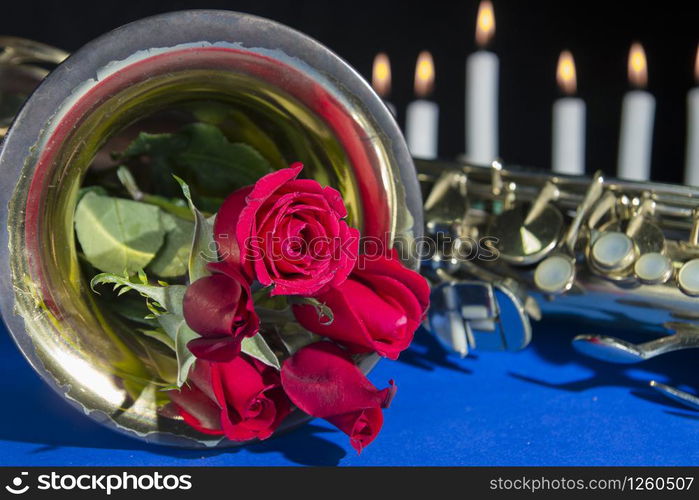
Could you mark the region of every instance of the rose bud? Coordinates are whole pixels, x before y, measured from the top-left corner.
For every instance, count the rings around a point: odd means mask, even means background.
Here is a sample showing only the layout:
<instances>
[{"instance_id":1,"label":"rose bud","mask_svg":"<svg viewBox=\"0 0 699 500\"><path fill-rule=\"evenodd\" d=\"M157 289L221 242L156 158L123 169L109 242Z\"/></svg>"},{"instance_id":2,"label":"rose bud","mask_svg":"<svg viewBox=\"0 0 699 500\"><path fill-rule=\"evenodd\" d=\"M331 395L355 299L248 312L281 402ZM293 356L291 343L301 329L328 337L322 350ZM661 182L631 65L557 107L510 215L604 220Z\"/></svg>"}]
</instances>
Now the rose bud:
<instances>
[{"instance_id":1,"label":"rose bud","mask_svg":"<svg viewBox=\"0 0 699 500\"><path fill-rule=\"evenodd\" d=\"M224 435L229 439L235 441L245 441L253 439L263 440L271 436L291 410L291 405L280 384L280 375L278 371L245 354L242 354L227 363L214 363L198 360L190 373L187 384L179 390L168 391L176 411L187 424L201 432L214 435Z\"/></svg>"},{"instance_id":2,"label":"rose bud","mask_svg":"<svg viewBox=\"0 0 699 500\"><path fill-rule=\"evenodd\" d=\"M255 185L240 189L226 199L215 219L214 233L221 259L241 267L250 280L256 279L264 286L274 285L271 295L300 295L311 296L327 285L338 285L344 281L355 265L359 242L359 232L344 221L347 211L340 193L331 187L322 187L316 180L296 179L303 167L299 162L291 167L274 172L259 179Z\"/></svg>"},{"instance_id":3,"label":"rose bud","mask_svg":"<svg viewBox=\"0 0 699 500\"><path fill-rule=\"evenodd\" d=\"M187 288L183 301L183 313L188 326L202 337L190 341L186 346L197 358L213 361L229 361L239 354L242 338L254 336L259 331L259 319L255 311L250 287L247 281L228 264L217 262L206 266L215 274L198 279Z\"/></svg>"},{"instance_id":4,"label":"rose bud","mask_svg":"<svg viewBox=\"0 0 699 500\"><path fill-rule=\"evenodd\" d=\"M311 305L295 305L292 310L300 324L310 331L332 339L345 346L353 353L374 352L391 359L396 359L411 343L415 332L423 318L429 303L429 287L425 279L417 273L404 267L395 254L390 257L379 255L359 257L356 268L345 282L338 286L326 289L316 297L319 301L326 304L332 312L333 320L329 323L319 316L316 310Z\"/></svg>"},{"instance_id":5,"label":"rose bud","mask_svg":"<svg viewBox=\"0 0 699 500\"><path fill-rule=\"evenodd\" d=\"M377 390L353 362L349 354L336 345L329 342L317 342L300 349L282 365L281 377L283 389L294 404L309 415L327 420L349 436L351 445L358 453L375 439L383 424L382 409L388 407L397 389L391 380L389 389Z\"/></svg>"}]
</instances>

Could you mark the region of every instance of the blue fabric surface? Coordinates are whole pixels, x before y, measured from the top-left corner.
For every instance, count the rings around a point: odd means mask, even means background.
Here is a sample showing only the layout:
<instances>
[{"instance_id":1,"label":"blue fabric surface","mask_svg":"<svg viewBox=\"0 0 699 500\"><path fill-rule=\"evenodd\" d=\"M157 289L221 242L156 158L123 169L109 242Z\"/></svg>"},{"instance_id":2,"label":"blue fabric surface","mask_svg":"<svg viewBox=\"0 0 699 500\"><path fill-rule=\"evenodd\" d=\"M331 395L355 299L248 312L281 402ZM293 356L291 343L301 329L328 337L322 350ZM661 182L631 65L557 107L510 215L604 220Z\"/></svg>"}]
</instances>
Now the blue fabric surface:
<instances>
[{"instance_id":1,"label":"blue fabric surface","mask_svg":"<svg viewBox=\"0 0 699 500\"><path fill-rule=\"evenodd\" d=\"M378 439L359 456L349 446L345 435L318 419L292 433L256 445L236 450L193 451L150 446L106 429L70 407L37 377L4 331L0 332L0 391L3 400L0 415L0 465L114 465L118 466L161 465L234 466L257 465L624 465L699 465L699 414L664 399L646 386L652 377L665 382L699 387L699 365L696 351L674 353L640 365L628 366L610 365L581 357L569 346L571 321L545 324L535 330L533 345L520 353L483 353L463 359L445 353L431 336L420 331L413 347L396 362L381 362L369 378L383 388L390 377L398 381L399 391L392 407L385 412L385 426Z\"/></svg>"}]
</instances>

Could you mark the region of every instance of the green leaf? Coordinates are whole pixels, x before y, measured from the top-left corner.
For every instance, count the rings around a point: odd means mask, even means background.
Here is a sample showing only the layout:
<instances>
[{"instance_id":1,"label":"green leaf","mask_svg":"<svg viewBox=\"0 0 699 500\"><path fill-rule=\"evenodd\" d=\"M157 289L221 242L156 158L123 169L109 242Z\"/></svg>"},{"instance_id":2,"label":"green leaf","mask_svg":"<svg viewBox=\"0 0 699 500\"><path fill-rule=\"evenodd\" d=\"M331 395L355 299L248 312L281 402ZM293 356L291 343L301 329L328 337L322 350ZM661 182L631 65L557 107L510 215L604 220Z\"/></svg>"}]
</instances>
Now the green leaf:
<instances>
[{"instance_id":1,"label":"green leaf","mask_svg":"<svg viewBox=\"0 0 699 500\"><path fill-rule=\"evenodd\" d=\"M180 315L172 313L166 313L158 317L157 320L160 325L171 340L173 344L173 346L176 341L177 331L182 321L184 321L183 317Z\"/></svg>"},{"instance_id":2,"label":"green leaf","mask_svg":"<svg viewBox=\"0 0 699 500\"><path fill-rule=\"evenodd\" d=\"M209 195L227 196L236 188L253 183L266 174L272 171L271 164L252 147L243 143L230 143L217 127L203 123L196 123L185 126L180 132L189 137L188 147L177 156L177 166L187 169L198 188Z\"/></svg>"},{"instance_id":3,"label":"green leaf","mask_svg":"<svg viewBox=\"0 0 699 500\"><path fill-rule=\"evenodd\" d=\"M195 228L195 224L191 222L167 213L161 212L161 220L166 231L164 244L149 265L149 269L158 276L168 278L182 276L187 273L191 247Z\"/></svg>"},{"instance_id":4,"label":"green leaf","mask_svg":"<svg viewBox=\"0 0 699 500\"><path fill-rule=\"evenodd\" d=\"M189 341L199 337L199 335L188 327L184 319L182 303L187 287L183 285L149 285L145 273L141 272L137 275L141 283L136 282L128 276L121 276L105 273L95 276L90 283L93 290L97 284L113 284L115 289L121 294L131 290L135 290L148 299L149 308L154 315L163 332L151 329L145 331L141 330L144 334L157 339L175 350L178 368L177 379L178 386L183 385L196 358L186 346Z\"/></svg>"},{"instance_id":5,"label":"green leaf","mask_svg":"<svg viewBox=\"0 0 699 500\"><path fill-rule=\"evenodd\" d=\"M144 362L162 381L152 380L151 383L162 388L175 384L177 379L178 366L176 360L171 353L150 345L137 335L136 339L141 345L145 353ZM140 332L147 336L152 336L148 334L157 332L170 340L164 332L156 330L150 331L143 330Z\"/></svg>"},{"instance_id":6,"label":"green leaf","mask_svg":"<svg viewBox=\"0 0 699 500\"><path fill-rule=\"evenodd\" d=\"M261 334L258 333L252 337L244 338L241 344L241 351L274 368L280 371L280 364L278 359Z\"/></svg>"},{"instance_id":7,"label":"green leaf","mask_svg":"<svg viewBox=\"0 0 699 500\"><path fill-rule=\"evenodd\" d=\"M152 260L163 243L165 230L161 222L159 209L151 205L124 199L104 196L91 191L83 196L77 206L75 214L75 226L77 237L87 260L95 267L104 272L117 273L126 272L131 273L143 268Z\"/></svg>"},{"instance_id":8,"label":"green leaf","mask_svg":"<svg viewBox=\"0 0 699 500\"><path fill-rule=\"evenodd\" d=\"M289 322L294 322L295 318L290 307L288 307L281 309L274 309L261 306L255 301L255 309L260 319L260 322L264 324L281 325L285 324Z\"/></svg>"},{"instance_id":9,"label":"green leaf","mask_svg":"<svg viewBox=\"0 0 699 500\"><path fill-rule=\"evenodd\" d=\"M185 220L192 221L193 219L191 212L185 201L180 199L169 199L164 197L142 192L138 186L134 177L130 171L126 166L122 165L117 168L117 176L122 185L134 200L157 206L167 213L178 217Z\"/></svg>"},{"instance_id":10,"label":"green leaf","mask_svg":"<svg viewBox=\"0 0 699 500\"><path fill-rule=\"evenodd\" d=\"M254 148L261 154L277 169L286 168L288 164L278 148L276 143L263 129L259 127L249 118L242 112L235 110L230 110L226 120L218 125L231 142L248 144Z\"/></svg>"},{"instance_id":11,"label":"green leaf","mask_svg":"<svg viewBox=\"0 0 699 500\"><path fill-rule=\"evenodd\" d=\"M175 348L175 343L172 339L164 330L158 329L139 329L138 331L144 335L159 341L174 351L176 347Z\"/></svg>"},{"instance_id":12,"label":"green leaf","mask_svg":"<svg viewBox=\"0 0 699 500\"><path fill-rule=\"evenodd\" d=\"M297 323L293 322L289 322L282 326L279 331L279 335L290 356L302 348L308 345L322 340L322 337L307 330L302 327Z\"/></svg>"},{"instance_id":13,"label":"green leaf","mask_svg":"<svg viewBox=\"0 0 699 500\"><path fill-rule=\"evenodd\" d=\"M220 104L213 102L199 101L185 106L190 110L197 120L215 125L221 130L228 140L234 143L244 143L253 147L277 169L286 168L288 164L279 150L275 141L259 126L245 114L241 111L220 106Z\"/></svg>"},{"instance_id":14,"label":"green leaf","mask_svg":"<svg viewBox=\"0 0 699 500\"><path fill-rule=\"evenodd\" d=\"M167 196L175 196L179 190L177 184L172 178L175 165L175 157L187 147L188 138L184 135L167 133L159 134L153 134L141 132L123 153L114 155L116 159L127 160L148 157L148 163L151 169L152 185L157 188L157 193Z\"/></svg>"},{"instance_id":15,"label":"green leaf","mask_svg":"<svg viewBox=\"0 0 699 500\"><path fill-rule=\"evenodd\" d=\"M199 337L200 336L189 327L183 319L178 330L176 340L176 351L178 366L178 372L177 383L180 388L186 381L189 373L196 360L196 358L192 352L187 348L187 343Z\"/></svg>"},{"instance_id":16,"label":"green leaf","mask_svg":"<svg viewBox=\"0 0 699 500\"><path fill-rule=\"evenodd\" d=\"M253 300L256 307L277 310L282 310L287 308L289 304L286 296L279 295L275 296L271 296L270 293L273 287L270 286L262 288L253 291Z\"/></svg>"},{"instance_id":17,"label":"green leaf","mask_svg":"<svg viewBox=\"0 0 699 500\"><path fill-rule=\"evenodd\" d=\"M205 123L191 123L175 133L163 134L153 134L141 133L135 141L118 157L123 160L136 159L146 155L153 172L153 183L164 196L174 196L178 187L172 178L172 174L184 179L196 189L192 190L198 195L223 198L238 188L252 183L272 170L270 163L254 148L244 143L230 143L218 127Z\"/></svg>"},{"instance_id":18,"label":"green leaf","mask_svg":"<svg viewBox=\"0 0 699 500\"><path fill-rule=\"evenodd\" d=\"M117 298L113 296L111 297L106 297L104 301L107 307L119 315L128 320L150 328L157 326L157 322L153 319L146 318L150 312L142 298L135 296L132 297L128 296L118 297L118 300L113 300Z\"/></svg>"},{"instance_id":19,"label":"green leaf","mask_svg":"<svg viewBox=\"0 0 699 500\"><path fill-rule=\"evenodd\" d=\"M155 305L170 313L180 316L183 316L182 306L183 298L187 287L183 285L156 286L143 283L136 283L127 276L121 276L110 273L102 273L93 277L90 284L93 291L98 284L114 284L114 290L121 294L131 290L137 291L143 296L156 303Z\"/></svg>"},{"instance_id":20,"label":"green leaf","mask_svg":"<svg viewBox=\"0 0 699 500\"><path fill-rule=\"evenodd\" d=\"M190 370L196 360L195 356L191 352L187 347L187 343L193 339L200 338L198 334L189 328L182 316L171 314L164 314L158 317L158 320L165 332L175 345L175 349L178 367L177 384L179 388L184 384L187 379Z\"/></svg>"},{"instance_id":21,"label":"green leaf","mask_svg":"<svg viewBox=\"0 0 699 500\"><path fill-rule=\"evenodd\" d=\"M175 180L180 184L183 193L188 202L192 213L195 219L193 237L191 241L191 249L189 252L189 260L188 264L190 284L202 277L208 276L211 274L207 268L207 264L218 260L214 238L213 227L215 216L207 219L196 207L192 200L190 189L186 182L180 178L175 176Z\"/></svg>"},{"instance_id":22,"label":"green leaf","mask_svg":"<svg viewBox=\"0 0 699 500\"><path fill-rule=\"evenodd\" d=\"M188 342L200 336L188 327L184 319L182 303L187 287L183 285L150 285L144 272L140 272L137 276L141 282L136 282L128 276L121 276L105 273L95 276L90 283L93 290L97 284L114 284L114 290L121 294L134 289L146 298L150 309L162 330L152 328L139 331L145 335L156 339L175 350L177 361L177 383L178 387L184 383L195 360L194 356L187 347Z\"/></svg>"},{"instance_id":23,"label":"green leaf","mask_svg":"<svg viewBox=\"0 0 699 500\"><path fill-rule=\"evenodd\" d=\"M87 186L79 188L76 204L80 202L85 195L91 192L103 196L108 196L108 191L102 186L96 185L91 186Z\"/></svg>"}]
</instances>

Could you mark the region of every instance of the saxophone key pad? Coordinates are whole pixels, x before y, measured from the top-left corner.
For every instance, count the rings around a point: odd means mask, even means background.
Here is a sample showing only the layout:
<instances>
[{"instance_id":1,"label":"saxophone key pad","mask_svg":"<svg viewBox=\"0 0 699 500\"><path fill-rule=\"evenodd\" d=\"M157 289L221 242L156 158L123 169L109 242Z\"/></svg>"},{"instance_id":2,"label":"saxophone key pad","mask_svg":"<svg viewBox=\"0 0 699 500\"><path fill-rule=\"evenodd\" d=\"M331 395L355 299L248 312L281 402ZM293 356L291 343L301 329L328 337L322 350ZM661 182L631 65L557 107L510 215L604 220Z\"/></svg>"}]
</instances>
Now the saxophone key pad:
<instances>
[{"instance_id":1,"label":"saxophone key pad","mask_svg":"<svg viewBox=\"0 0 699 500\"><path fill-rule=\"evenodd\" d=\"M671 260L666 256L657 252L651 252L643 255L638 259L634 265L634 272L637 278L644 284L658 284L665 283L672 276L673 268Z\"/></svg>"},{"instance_id":2,"label":"saxophone key pad","mask_svg":"<svg viewBox=\"0 0 699 500\"><path fill-rule=\"evenodd\" d=\"M693 259L687 262L680 268L677 279L680 289L686 294L692 296L699 296L699 258Z\"/></svg>"},{"instance_id":3,"label":"saxophone key pad","mask_svg":"<svg viewBox=\"0 0 699 500\"><path fill-rule=\"evenodd\" d=\"M620 272L628 268L633 264L637 257L637 249L632 239L627 235L621 232L614 231L610 231L599 236L593 244L590 255L592 265L602 271L607 271Z\"/></svg>"},{"instance_id":4,"label":"saxophone key pad","mask_svg":"<svg viewBox=\"0 0 699 500\"><path fill-rule=\"evenodd\" d=\"M536 285L541 291L552 294L561 294L569 290L573 285L575 278L575 260L570 257L562 255L553 255L541 262L537 267L534 274L534 281Z\"/></svg>"}]
</instances>

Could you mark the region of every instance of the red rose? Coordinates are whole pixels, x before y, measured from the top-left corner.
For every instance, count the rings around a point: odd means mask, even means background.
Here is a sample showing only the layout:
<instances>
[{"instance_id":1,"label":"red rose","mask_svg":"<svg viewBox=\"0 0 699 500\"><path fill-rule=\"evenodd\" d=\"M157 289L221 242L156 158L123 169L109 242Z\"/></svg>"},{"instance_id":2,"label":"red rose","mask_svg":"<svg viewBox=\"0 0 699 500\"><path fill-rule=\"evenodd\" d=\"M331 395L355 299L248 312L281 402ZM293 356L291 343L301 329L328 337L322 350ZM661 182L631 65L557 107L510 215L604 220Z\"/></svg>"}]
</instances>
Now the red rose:
<instances>
[{"instance_id":1,"label":"red rose","mask_svg":"<svg viewBox=\"0 0 699 500\"><path fill-rule=\"evenodd\" d=\"M395 255L391 257L379 256L360 256L356 268L345 282L338 286L325 289L317 298L332 310L333 320L330 324L324 325L313 307L308 305L295 305L292 310L300 324L310 331L332 339L344 345L353 353L374 352L391 359L396 359L400 353L409 346L429 304L429 287L425 279L417 273L404 267Z\"/></svg>"},{"instance_id":2,"label":"red rose","mask_svg":"<svg viewBox=\"0 0 699 500\"><path fill-rule=\"evenodd\" d=\"M188 326L202 336L189 342L186 347L198 358L213 361L231 361L240 351L242 338L256 335L259 329L259 319L255 311L250 287L247 281L230 266L224 263L212 263L207 266L214 274L197 280L187 288L183 302L183 313Z\"/></svg>"},{"instance_id":3,"label":"red rose","mask_svg":"<svg viewBox=\"0 0 699 500\"><path fill-rule=\"evenodd\" d=\"M214 231L221 259L241 267L248 278L257 280L264 286L274 285L271 295L313 295L327 285L338 285L344 281L355 265L359 242L359 232L344 222L347 212L339 192L330 187L322 187L316 180L296 179L303 167L299 162L288 168L263 176L255 185L240 189L227 198L216 217Z\"/></svg>"},{"instance_id":4,"label":"red rose","mask_svg":"<svg viewBox=\"0 0 699 500\"><path fill-rule=\"evenodd\" d=\"M293 403L299 408L310 415L327 420L349 436L351 445L359 454L365 446L372 442L382 427L383 421L382 409L389 406L396 389L393 381L389 381L390 387L382 390L376 389L353 362L350 356L336 345L329 342L318 342L300 349L282 365L281 378L284 390Z\"/></svg>"},{"instance_id":5,"label":"red rose","mask_svg":"<svg viewBox=\"0 0 699 500\"><path fill-rule=\"evenodd\" d=\"M192 427L206 434L223 435L234 441L245 441L253 439L263 440L271 436L286 416L290 413L291 405L280 384L280 375L278 371L243 353L231 361L224 363L214 363L198 360L190 374L187 386L168 392L178 414Z\"/></svg>"}]
</instances>

